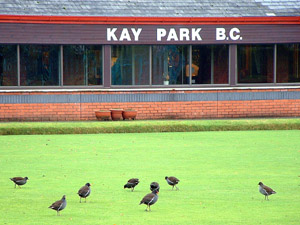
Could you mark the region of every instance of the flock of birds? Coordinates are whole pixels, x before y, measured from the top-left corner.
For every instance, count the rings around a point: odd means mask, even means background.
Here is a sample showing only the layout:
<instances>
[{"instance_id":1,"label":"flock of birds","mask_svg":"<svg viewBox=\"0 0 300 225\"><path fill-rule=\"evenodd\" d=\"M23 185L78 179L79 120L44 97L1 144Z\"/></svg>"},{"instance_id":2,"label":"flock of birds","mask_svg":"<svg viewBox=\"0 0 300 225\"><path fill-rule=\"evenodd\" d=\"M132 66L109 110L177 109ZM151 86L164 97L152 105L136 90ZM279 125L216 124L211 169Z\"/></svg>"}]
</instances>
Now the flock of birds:
<instances>
[{"instance_id":1,"label":"flock of birds","mask_svg":"<svg viewBox=\"0 0 300 225\"><path fill-rule=\"evenodd\" d=\"M158 183L153 181L150 185L150 189L152 192L148 194L140 201L140 205L143 204L147 205L147 207L145 211L151 211L150 206L156 203L158 199L158 195L160 187ZM65 208L67 204L65 195L63 195L62 199L59 200L50 205L48 208L52 209L57 211L57 215L60 215L60 210L61 212ZM79 189L77 194L78 194L80 198L80 202L81 204L81 199L84 198L86 203L86 199L90 194L91 192L90 183L86 183L84 186ZM139 183L139 179L137 178L133 178L128 180L126 184L124 185L124 189L127 188L131 189L132 192ZM15 177L13 178L9 178L15 183L15 187L16 189L16 185L21 186L26 184L29 179L28 177ZM173 190L175 186L176 190L179 190L177 186L176 186L179 182L180 180L173 176L169 177L166 176L165 179L166 180L168 184L172 186L172 190Z\"/></svg>"},{"instance_id":2,"label":"flock of birds","mask_svg":"<svg viewBox=\"0 0 300 225\"><path fill-rule=\"evenodd\" d=\"M156 203L158 199L158 195L160 187L158 183L156 182L151 182L150 187L151 193L147 194L140 202L140 206L142 204L148 205L145 211L151 211L150 206ZM65 195L63 195L62 199L59 200L50 205L49 208L57 211L57 215L59 215L59 212L65 208L67 204ZM268 196L276 193L273 189L265 185L261 182L258 183L259 187L259 192L265 196L265 200L269 200ZM80 199L80 204L81 202L81 198L84 198L86 203L86 199L90 194L91 192L90 183L86 183L83 187L80 188L77 194L79 195ZM124 185L124 189L127 188L132 190L130 191L134 191L134 189L139 183L139 179L137 178L133 178L128 180L126 184ZM167 177L166 175L165 180L166 180L168 184L172 186L172 190L173 190L175 186L176 190L179 190L177 186L176 186L179 182L180 180L173 176ZM27 183L28 177L13 177L15 178L9 178L15 183L15 187L16 189L16 185L21 186Z\"/></svg>"}]
</instances>

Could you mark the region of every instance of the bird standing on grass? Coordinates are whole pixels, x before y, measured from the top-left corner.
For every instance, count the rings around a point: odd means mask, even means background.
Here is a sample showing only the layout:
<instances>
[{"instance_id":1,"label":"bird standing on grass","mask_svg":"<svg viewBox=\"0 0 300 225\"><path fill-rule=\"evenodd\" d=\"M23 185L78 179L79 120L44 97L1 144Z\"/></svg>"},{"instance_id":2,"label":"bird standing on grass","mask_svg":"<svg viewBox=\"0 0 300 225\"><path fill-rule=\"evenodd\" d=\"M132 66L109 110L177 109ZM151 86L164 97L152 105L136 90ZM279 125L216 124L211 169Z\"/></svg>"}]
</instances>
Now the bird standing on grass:
<instances>
[{"instance_id":1,"label":"bird standing on grass","mask_svg":"<svg viewBox=\"0 0 300 225\"><path fill-rule=\"evenodd\" d=\"M48 208L52 209L57 211L57 215L61 215L59 213L59 211L63 210L66 206L67 205L66 198L66 197L67 196L63 195L62 199L55 202L50 206Z\"/></svg>"},{"instance_id":2,"label":"bird standing on grass","mask_svg":"<svg viewBox=\"0 0 300 225\"><path fill-rule=\"evenodd\" d=\"M159 193L158 190L153 190L152 193L147 194L140 202L140 206L141 204L145 204L147 205L147 209L146 207L145 211L148 211L148 207L150 212L151 211L150 206L156 203L158 199L158 195L157 194Z\"/></svg>"},{"instance_id":3,"label":"bird standing on grass","mask_svg":"<svg viewBox=\"0 0 300 225\"><path fill-rule=\"evenodd\" d=\"M17 184L19 188L22 184L23 185L27 183L28 177L23 177L25 178L21 177L14 177L9 179L12 180L15 184L15 189Z\"/></svg>"},{"instance_id":4,"label":"bird standing on grass","mask_svg":"<svg viewBox=\"0 0 300 225\"><path fill-rule=\"evenodd\" d=\"M138 185L139 181L139 179L137 178L131 178L133 179L129 179L127 183L124 185L124 189L127 188L131 188L131 191L133 191L135 186Z\"/></svg>"},{"instance_id":5,"label":"bird standing on grass","mask_svg":"<svg viewBox=\"0 0 300 225\"><path fill-rule=\"evenodd\" d=\"M265 200L269 200L268 197L269 195L276 194L276 192L271 188L267 186L266 186L261 182L258 183L259 187L259 192L264 195L265 195Z\"/></svg>"},{"instance_id":6,"label":"bird standing on grass","mask_svg":"<svg viewBox=\"0 0 300 225\"><path fill-rule=\"evenodd\" d=\"M166 180L168 184L172 186L172 190L173 190L175 185L176 190L179 190L176 185L178 184L180 180L175 177L171 176L172 177L167 177L166 175L165 180Z\"/></svg>"},{"instance_id":7,"label":"bird standing on grass","mask_svg":"<svg viewBox=\"0 0 300 225\"><path fill-rule=\"evenodd\" d=\"M156 190L159 191L160 187L158 183L156 182L152 182L150 185L150 190L152 191Z\"/></svg>"},{"instance_id":8,"label":"bird standing on grass","mask_svg":"<svg viewBox=\"0 0 300 225\"><path fill-rule=\"evenodd\" d=\"M86 183L85 186L81 187L78 192L78 194L80 197L80 204L81 202L81 198L85 198L85 202L86 202L86 198L89 196L91 191L90 186L91 186L90 183Z\"/></svg>"}]
</instances>

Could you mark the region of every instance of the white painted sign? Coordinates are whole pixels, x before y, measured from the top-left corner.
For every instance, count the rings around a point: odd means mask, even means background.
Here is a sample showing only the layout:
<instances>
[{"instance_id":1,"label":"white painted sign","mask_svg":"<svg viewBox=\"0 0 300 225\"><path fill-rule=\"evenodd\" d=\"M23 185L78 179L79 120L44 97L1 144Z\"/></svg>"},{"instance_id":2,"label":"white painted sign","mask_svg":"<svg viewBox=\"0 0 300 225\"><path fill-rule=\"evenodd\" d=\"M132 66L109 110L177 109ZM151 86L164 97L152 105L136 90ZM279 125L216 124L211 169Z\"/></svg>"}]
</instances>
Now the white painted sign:
<instances>
[{"instance_id":1,"label":"white painted sign","mask_svg":"<svg viewBox=\"0 0 300 225\"><path fill-rule=\"evenodd\" d=\"M238 28L234 28L230 29L229 33L227 35L227 32L225 28L216 28L216 39L217 41L222 40L220 41L229 40L242 40L242 37L240 35L240 30Z\"/></svg>"},{"instance_id":2,"label":"white painted sign","mask_svg":"<svg viewBox=\"0 0 300 225\"><path fill-rule=\"evenodd\" d=\"M123 28L119 37L117 37L115 33L117 30L117 28L107 28L107 41L124 41L124 40L128 41L132 41L131 34L134 36L134 41L139 41L139 36L142 30L142 28L137 28L139 29L131 28L129 31L128 28Z\"/></svg>"},{"instance_id":3,"label":"white painted sign","mask_svg":"<svg viewBox=\"0 0 300 225\"><path fill-rule=\"evenodd\" d=\"M159 42L163 41L172 42L176 41L180 42L189 41L198 42L203 40L201 35L206 31L199 27L195 27L193 28L156 28L156 41ZM143 30L142 28L107 28L107 41L112 41L121 42L123 41L136 42L140 41L140 36ZM225 30L227 29L220 27L216 28L215 35L215 41L237 41L242 40L241 32L239 28L236 27Z\"/></svg>"},{"instance_id":4,"label":"white painted sign","mask_svg":"<svg viewBox=\"0 0 300 225\"><path fill-rule=\"evenodd\" d=\"M162 41L162 38L168 38L165 40L170 41L191 41L189 40L196 41L201 41L202 39L200 34L201 28L192 28L191 30L187 28L179 28L179 32L177 33L175 29L176 28L171 28L168 30L164 28L157 28L157 33L156 31L157 37L157 41Z\"/></svg>"}]
</instances>

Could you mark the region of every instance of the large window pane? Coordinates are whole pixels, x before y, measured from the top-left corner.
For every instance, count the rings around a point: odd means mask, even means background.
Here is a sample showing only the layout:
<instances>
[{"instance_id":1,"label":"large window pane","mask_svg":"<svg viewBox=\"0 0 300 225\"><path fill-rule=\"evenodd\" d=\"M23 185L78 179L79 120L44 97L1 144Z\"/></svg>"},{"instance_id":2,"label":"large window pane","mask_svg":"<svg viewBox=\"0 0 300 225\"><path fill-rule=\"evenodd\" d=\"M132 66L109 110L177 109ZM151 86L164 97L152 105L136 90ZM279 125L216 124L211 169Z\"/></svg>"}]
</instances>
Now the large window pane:
<instances>
[{"instance_id":1,"label":"large window pane","mask_svg":"<svg viewBox=\"0 0 300 225\"><path fill-rule=\"evenodd\" d=\"M199 45L197 46L192 46L192 84L228 84L228 45ZM188 71L189 67L187 65L187 76L189 75Z\"/></svg>"},{"instance_id":2,"label":"large window pane","mask_svg":"<svg viewBox=\"0 0 300 225\"><path fill-rule=\"evenodd\" d=\"M238 72L238 83L271 83L275 81L273 81L274 71L274 45L238 45L237 50Z\"/></svg>"},{"instance_id":3,"label":"large window pane","mask_svg":"<svg viewBox=\"0 0 300 225\"><path fill-rule=\"evenodd\" d=\"M69 45L67 46L63 46L63 85L102 85L102 45Z\"/></svg>"},{"instance_id":4,"label":"large window pane","mask_svg":"<svg viewBox=\"0 0 300 225\"><path fill-rule=\"evenodd\" d=\"M277 45L277 65L276 78L277 76L276 82L279 83L296 82L300 82L300 49L299 44L279 44L281 45Z\"/></svg>"},{"instance_id":5,"label":"large window pane","mask_svg":"<svg viewBox=\"0 0 300 225\"><path fill-rule=\"evenodd\" d=\"M17 70L17 45L0 45L0 86L16 86L18 85Z\"/></svg>"},{"instance_id":6,"label":"large window pane","mask_svg":"<svg viewBox=\"0 0 300 225\"><path fill-rule=\"evenodd\" d=\"M156 85L160 85L164 84L164 81L169 81L169 84L189 84L189 77L186 76L186 65L188 65L188 46L170 45L164 46L166 45L161 45L157 46L152 46L152 84Z\"/></svg>"},{"instance_id":7,"label":"large window pane","mask_svg":"<svg viewBox=\"0 0 300 225\"><path fill-rule=\"evenodd\" d=\"M112 55L111 59L112 63L111 69L112 79L112 85L149 85L150 81L149 58L149 46L138 46L140 45L132 46L112 46Z\"/></svg>"},{"instance_id":8,"label":"large window pane","mask_svg":"<svg viewBox=\"0 0 300 225\"><path fill-rule=\"evenodd\" d=\"M59 58L60 53L58 45L20 45L20 80L21 86L44 86L59 85Z\"/></svg>"}]
</instances>

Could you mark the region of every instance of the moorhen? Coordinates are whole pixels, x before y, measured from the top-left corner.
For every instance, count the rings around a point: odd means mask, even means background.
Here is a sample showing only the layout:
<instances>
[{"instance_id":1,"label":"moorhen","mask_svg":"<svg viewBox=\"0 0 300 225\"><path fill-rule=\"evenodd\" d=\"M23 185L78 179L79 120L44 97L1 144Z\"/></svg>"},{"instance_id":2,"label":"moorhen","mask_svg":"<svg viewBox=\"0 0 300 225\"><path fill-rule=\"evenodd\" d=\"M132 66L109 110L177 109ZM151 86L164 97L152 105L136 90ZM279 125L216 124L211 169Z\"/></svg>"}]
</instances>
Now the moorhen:
<instances>
[{"instance_id":1,"label":"moorhen","mask_svg":"<svg viewBox=\"0 0 300 225\"><path fill-rule=\"evenodd\" d=\"M261 182L258 183L259 187L259 192L264 195L265 195L265 201L266 199L269 200L268 197L269 195L276 194L276 192L271 188L267 186L266 186Z\"/></svg>"},{"instance_id":2,"label":"moorhen","mask_svg":"<svg viewBox=\"0 0 300 225\"><path fill-rule=\"evenodd\" d=\"M129 179L127 183L127 184L124 185L124 189L127 188L131 188L131 191L133 191L135 186L138 185L139 181L139 179L135 178L131 178L133 179Z\"/></svg>"},{"instance_id":3,"label":"moorhen","mask_svg":"<svg viewBox=\"0 0 300 225\"><path fill-rule=\"evenodd\" d=\"M147 205L147 209L146 207L145 211L148 211L148 207L150 212L151 211L150 206L156 203L158 199L158 195L156 194L160 193L156 190L153 190L152 193L147 194L140 202L140 206L141 204L145 204Z\"/></svg>"},{"instance_id":4,"label":"moorhen","mask_svg":"<svg viewBox=\"0 0 300 225\"><path fill-rule=\"evenodd\" d=\"M59 211L63 210L66 206L67 204L66 200L66 196L64 194L62 198L62 199L55 202L51 205L52 206L47 207L57 211L57 215L61 215L59 213Z\"/></svg>"},{"instance_id":5,"label":"moorhen","mask_svg":"<svg viewBox=\"0 0 300 225\"><path fill-rule=\"evenodd\" d=\"M172 177L167 177L166 175L165 180L166 180L168 184L172 186L172 191L175 185L177 191L178 190L179 190L176 185L178 184L180 180L175 177L171 176Z\"/></svg>"},{"instance_id":6,"label":"moorhen","mask_svg":"<svg viewBox=\"0 0 300 225\"><path fill-rule=\"evenodd\" d=\"M17 184L20 188L20 186L26 184L28 179L30 178L26 177L22 178L24 177L12 177L14 178L10 178L15 184L15 189Z\"/></svg>"},{"instance_id":7,"label":"moorhen","mask_svg":"<svg viewBox=\"0 0 300 225\"><path fill-rule=\"evenodd\" d=\"M159 192L160 187L158 183L156 182L152 182L150 185L150 190L152 191L157 190Z\"/></svg>"},{"instance_id":8,"label":"moorhen","mask_svg":"<svg viewBox=\"0 0 300 225\"><path fill-rule=\"evenodd\" d=\"M78 192L78 194L80 197L80 204L81 202L81 198L85 198L85 202L86 202L86 198L90 195L91 190L90 188L91 184L90 183L86 183L85 186L81 187Z\"/></svg>"}]
</instances>

